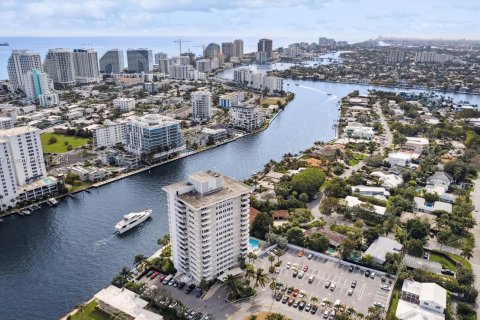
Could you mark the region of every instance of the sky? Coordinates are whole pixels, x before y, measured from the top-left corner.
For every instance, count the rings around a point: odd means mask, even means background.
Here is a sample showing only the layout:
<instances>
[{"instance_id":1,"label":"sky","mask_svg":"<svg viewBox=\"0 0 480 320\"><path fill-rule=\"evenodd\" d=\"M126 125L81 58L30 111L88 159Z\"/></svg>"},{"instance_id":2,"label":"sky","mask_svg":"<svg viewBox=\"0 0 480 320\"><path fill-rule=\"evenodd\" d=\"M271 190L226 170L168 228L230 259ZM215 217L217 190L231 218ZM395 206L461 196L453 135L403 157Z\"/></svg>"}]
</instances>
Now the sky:
<instances>
[{"instance_id":1,"label":"sky","mask_svg":"<svg viewBox=\"0 0 480 320\"><path fill-rule=\"evenodd\" d=\"M480 0L474 0L274 0L0 0L0 36L200 36L265 37L274 39L282 37L315 43L320 35L350 42L367 40L381 36L429 38L464 39L480 39Z\"/></svg>"}]
</instances>

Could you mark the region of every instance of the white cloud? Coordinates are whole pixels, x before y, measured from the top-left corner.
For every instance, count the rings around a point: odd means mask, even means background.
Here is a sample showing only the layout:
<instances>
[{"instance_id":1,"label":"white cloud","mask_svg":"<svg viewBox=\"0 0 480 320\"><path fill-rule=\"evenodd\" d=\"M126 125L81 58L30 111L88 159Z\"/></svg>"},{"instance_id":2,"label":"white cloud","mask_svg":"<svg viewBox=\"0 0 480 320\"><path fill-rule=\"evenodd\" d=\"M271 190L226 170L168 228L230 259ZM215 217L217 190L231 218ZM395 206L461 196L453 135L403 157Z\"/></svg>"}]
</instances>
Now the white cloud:
<instances>
[{"instance_id":1,"label":"white cloud","mask_svg":"<svg viewBox=\"0 0 480 320\"><path fill-rule=\"evenodd\" d=\"M24 8L27 14L32 17L49 18L67 18L90 19L106 19L109 13L110 13L119 6L118 2L111 0L89 0L81 2L69 0L65 0L61 2L54 0L43 0L41 1L36 1L24 4Z\"/></svg>"}]
</instances>

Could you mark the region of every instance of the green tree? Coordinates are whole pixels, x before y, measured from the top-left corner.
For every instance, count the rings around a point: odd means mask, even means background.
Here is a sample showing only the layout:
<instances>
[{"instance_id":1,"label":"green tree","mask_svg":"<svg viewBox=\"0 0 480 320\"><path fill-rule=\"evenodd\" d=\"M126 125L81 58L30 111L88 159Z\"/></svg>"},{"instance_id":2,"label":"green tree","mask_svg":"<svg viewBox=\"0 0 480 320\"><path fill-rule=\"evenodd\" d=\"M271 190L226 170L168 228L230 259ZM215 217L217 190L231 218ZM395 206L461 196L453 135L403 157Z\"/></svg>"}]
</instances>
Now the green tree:
<instances>
[{"instance_id":1,"label":"green tree","mask_svg":"<svg viewBox=\"0 0 480 320\"><path fill-rule=\"evenodd\" d=\"M250 227L250 235L257 238L264 239L266 235L269 231L273 224L273 220L270 214L269 213L261 212L255 218Z\"/></svg>"},{"instance_id":2,"label":"green tree","mask_svg":"<svg viewBox=\"0 0 480 320\"><path fill-rule=\"evenodd\" d=\"M58 140L57 139L55 136L51 136L48 141L47 143L50 145L53 144L57 143Z\"/></svg>"},{"instance_id":3,"label":"green tree","mask_svg":"<svg viewBox=\"0 0 480 320\"><path fill-rule=\"evenodd\" d=\"M329 245L329 241L323 234L319 233L316 233L311 236L307 238L307 247L315 251L321 252L325 252L328 249Z\"/></svg>"},{"instance_id":4,"label":"green tree","mask_svg":"<svg viewBox=\"0 0 480 320\"><path fill-rule=\"evenodd\" d=\"M255 276L255 267L251 264L247 264L245 270L245 276L248 283L249 284L250 284L250 280Z\"/></svg>"},{"instance_id":5,"label":"green tree","mask_svg":"<svg viewBox=\"0 0 480 320\"><path fill-rule=\"evenodd\" d=\"M464 180L467 174L469 169L467 165L461 160L457 159L458 160L454 160L447 162L444 166L444 171L452 176L456 183L460 182Z\"/></svg>"},{"instance_id":6,"label":"green tree","mask_svg":"<svg viewBox=\"0 0 480 320\"><path fill-rule=\"evenodd\" d=\"M334 177L334 178L326 182L326 185L324 191L325 195L332 197L343 198L352 193L352 189L345 179L336 177Z\"/></svg>"},{"instance_id":7,"label":"green tree","mask_svg":"<svg viewBox=\"0 0 480 320\"><path fill-rule=\"evenodd\" d=\"M357 246L357 242L348 238L344 238L340 244L338 249L339 249L340 256L344 259L349 257L350 255Z\"/></svg>"},{"instance_id":8,"label":"green tree","mask_svg":"<svg viewBox=\"0 0 480 320\"><path fill-rule=\"evenodd\" d=\"M472 270L464 268L458 268L457 271L456 277L459 283L460 284L468 286L473 284L475 278Z\"/></svg>"},{"instance_id":9,"label":"green tree","mask_svg":"<svg viewBox=\"0 0 480 320\"><path fill-rule=\"evenodd\" d=\"M304 233L303 229L302 229L299 227L292 227L287 231L286 235L288 242L294 244L302 246L304 245L304 239L305 241Z\"/></svg>"},{"instance_id":10,"label":"green tree","mask_svg":"<svg viewBox=\"0 0 480 320\"><path fill-rule=\"evenodd\" d=\"M256 286L260 285L262 288L265 287L268 277L266 273L264 273L264 269L262 268L258 268L255 273L255 286Z\"/></svg>"},{"instance_id":11,"label":"green tree","mask_svg":"<svg viewBox=\"0 0 480 320\"><path fill-rule=\"evenodd\" d=\"M466 259L468 260L473 257L473 246L472 246L468 244L464 244L461 249L462 251L460 255Z\"/></svg>"},{"instance_id":12,"label":"green tree","mask_svg":"<svg viewBox=\"0 0 480 320\"><path fill-rule=\"evenodd\" d=\"M139 254L135 256L134 260L134 264L136 265L142 263L145 259L146 261L146 257L142 254Z\"/></svg>"},{"instance_id":13,"label":"green tree","mask_svg":"<svg viewBox=\"0 0 480 320\"><path fill-rule=\"evenodd\" d=\"M374 227L370 228L363 230L363 237L365 240L367 245L369 245L373 243L380 235L381 234L381 230L377 227Z\"/></svg>"},{"instance_id":14,"label":"green tree","mask_svg":"<svg viewBox=\"0 0 480 320\"><path fill-rule=\"evenodd\" d=\"M406 249L407 253L413 256L420 257L424 256L423 255L424 250L423 249L423 241L419 239L411 239L406 242Z\"/></svg>"},{"instance_id":15,"label":"green tree","mask_svg":"<svg viewBox=\"0 0 480 320\"><path fill-rule=\"evenodd\" d=\"M416 219L412 219L408 220L407 225L407 230L408 234L411 238L423 240L428 234L429 227L428 223L425 222L418 218L414 218Z\"/></svg>"},{"instance_id":16,"label":"green tree","mask_svg":"<svg viewBox=\"0 0 480 320\"><path fill-rule=\"evenodd\" d=\"M270 313L266 316L266 320L289 320L291 319L282 314L278 313Z\"/></svg>"},{"instance_id":17,"label":"green tree","mask_svg":"<svg viewBox=\"0 0 480 320\"><path fill-rule=\"evenodd\" d=\"M293 191L295 191L300 194L300 193L304 193L308 194L310 198L319 191L319 189L325 181L325 175L323 171L319 169L313 168L308 168L304 170L293 176L290 182L290 185Z\"/></svg>"},{"instance_id":18,"label":"green tree","mask_svg":"<svg viewBox=\"0 0 480 320\"><path fill-rule=\"evenodd\" d=\"M322 214L329 216L335 211L338 205L339 201L337 198L331 197L327 197L323 199L320 205L319 209Z\"/></svg>"}]
</instances>

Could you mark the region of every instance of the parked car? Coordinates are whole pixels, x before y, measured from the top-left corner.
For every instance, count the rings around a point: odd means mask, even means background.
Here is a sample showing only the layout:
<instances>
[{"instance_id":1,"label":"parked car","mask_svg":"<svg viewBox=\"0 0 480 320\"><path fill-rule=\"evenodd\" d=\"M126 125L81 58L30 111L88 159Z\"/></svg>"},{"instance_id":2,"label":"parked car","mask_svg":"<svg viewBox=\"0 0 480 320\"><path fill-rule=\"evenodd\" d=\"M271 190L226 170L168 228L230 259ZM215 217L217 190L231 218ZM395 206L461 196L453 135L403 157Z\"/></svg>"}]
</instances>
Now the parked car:
<instances>
[{"instance_id":1,"label":"parked car","mask_svg":"<svg viewBox=\"0 0 480 320\"><path fill-rule=\"evenodd\" d=\"M282 299L283 295L284 294L278 293L276 296L276 301L280 301Z\"/></svg>"},{"instance_id":2,"label":"parked car","mask_svg":"<svg viewBox=\"0 0 480 320\"><path fill-rule=\"evenodd\" d=\"M428 260L429 256L428 252L424 252L423 254L423 258Z\"/></svg>"},{"instance_id":3,"label":"parked car","mask_svg":"<svg viewBox=\"0 0 480 320\"><path fill-rule=\"evenodd\" d=\"M383 303L379 302L374 302L374 306L381 308L385 308L385 305Z\"/></svg>"},{"instance_id":4,"label":"parked car","mask_svg":"<svg viewBox=\"0 0 480 320\"><path fill-rule=\"evenodd\" d=\"M211 314L207 314L204 318L204 320L212 320L213 319L213 315Z\"/></svg>"},{"instance_id":5,"label":"parked car","mask_svg":"<svg viewBox=\"0 0 480 320\"><path fill-rule=\"evenodd\" d=\"M309 253L308 253L307 257L308 259L312 259L313 258L313 254Z\"/></svg>"},{"instance_id":6,"label":"parked car","mask_svg":"<svg viewBox=\"0 0 480 320\"><path fill-rule=\"evenodd\" d=\"M295 299L294 298L290 298L288 301L288 305L291 306L292 306L295 301Z\"/></svg>"},{"instance_id":7,"label":"parked car","mask_svg":"<svg viewBox=\"0 0 480 320\"><path fill-rule=\"evenodd\" d=\"M196 293L195 297L198 298L199 298L203 295L203 291L201 290L200 290Z\"/></svg>"},{"instance_id":8,"label":"parked car","mask_svg":"<svg viewBox=\"0 0 480 320\"><path fill-rule=\"evenodd\" d=\"M291 266L291 262L287 262L286 267L286 269L289 269Z\"/></svg>"},{"instance_id":9,"label":"parked car","mask_svg":"<svg viewBox=\"0 0 480 320\"><path fill-rule=\"evenodd\" d=\"M386 282L386 278L382 277L381 280L382 283L385 283Z\"/></svg>"},{"instance_id":10,"label":"parked car","mask_svg":"<svg viewBox=\"0 0 480 320\"><path fill-rule=\"evenodd\" d=\"M299 274L298 270L294 270L293 274L292 275L293 277L297 277L298 273Z\"/></svg>"},{"instance_id":11,"label":"parked car","mask_svg":"<svg viewBox=\"0 0 480 320\"><path fill-rule=\"evenodd\" d=\"M298 252L297 256L299 257L303 257L304 253L304 251L302 250Z\"/></svg>"},{"instance_id":12,"label":"parked car","mask_svg":"<svg viewBox=\"0 0 480 320\"><path fill-rule=\"evenodd\" d=\"M156 278L156 277L161 273L157 271L155 272L150 276L150 280L152 280Z\"/></svg>"},{"instance_id":13,"label":"parked car","mask_svg":"<svg viewBox=\"0 0 480 320\"><path fill-rule=\"evenodd\" d=\"M330 281L326 281L325 286L325 288L329 288L331 284L331 282Z\"/></svg>"},{"instance_id":14,"label":"parked car","mask_svg":"<svg viewBox=\"0 0 480 320\"><path fill-rule=\"evenodd\" d=\"M184 316L187 316L194 310L190 308L186 308L184 311Z\"/></svg>"},{"instance_id":15,"label":"parked car","mask_svg":"<svg viewBox=\"0 0 480 320\"><path fill-rule=\"evenodd\" d=\"M329 315L329 311L325 310L323 314L323 318L326 319L327 319Z\"/></svg>"},{"instance_id":16,"label":"parked car","mask_svg":"<svg viewBox=\"0 0 480 320\"><path fill-rule=\"evenodd\" d=\"M297 308L299 305L299 301L294 301L293 305L291 305L295 308Z\"/></svg>"},{"instance_id":17,"label":"parked car","mask_svg":"<svg viewBox=\"0 0 480 320\"><path fill-rule=\"evenodd\" d=\"M381 285L381 289L385 291L389 291L390 289L390 287L388 285L384 284L385 285Z\"/></svg>"},{"instance_id":18,"label":"parked car","mask_svg":"<svg viewBox=\"0 0 480 320\"><path fill-rule=\"evenodd\" d=\"M313 305L310 312L312 314L316 314L317 310L318 310L318 306L314 305Z\"/></svg>"},{"instance_id":19,"label":"parked car","mask_svg":"<svg viewBox=\"0 0 480 320\"><path fill-rule=\"evenodd\" d=\"M298 274L298 278L301 279L302 279L305 273L302 271Z\"/></svg>"},{"instance_id":20,"label":"parked car","mask_svg":"<svg viewBox=\"0 0 480 320\"><path fill-rule=\"evenodd\" d=\"M178 304L178 302L176 301L172 302L168 307L168 308L172 309L176 307Z\"/></svg>"},{"instance_id":21,"label":"parked car","mask_svg":"<svg viewBox=\"0 0 480 320\"><path fill-rule=\"evenodd\" d=\"M309 277L308 282L309 283L313 283L313 282L315 279L315 275L313 275Z\"/></svg>"},{"instance_id":22,"label":"parked car","mask_svg":"<svg viewBox=\"0 0 480 320\"><path fill-rule=\"evenodd\" d=\"M168 275L167 278L166 276L162 282L162 284L167 285L169 281L173 278L173 275Z\"/></svg>"},{"instance_id":23,"label":"parked car","mask_svg":"<svg viewBox=\"0 0 480 320\"><path fill-rule=\"evenodd\" d=\"M179 289L183 289L185 287L186 283L184 282L180 282L177 287Z\"/></svg>"},{"instance_id":24,"label":"parked car","mask_svg":"<svg viewBox=\"0 0 480 320\"><path fill-rule=\"evenodd\" d=\"M371 279L375 279L375 275L376 276L374 272L371 272L370 277Z\"/></svg>"},{"instance_id":25,"label":"parked car","mask_svg":"<svg viewBox=\"0 0 480 320\"><path fill-rule=\"evenodd\" d=\"M158 277L160 282L161 282L165 279L167 275L163 274L160 273Z\"/></svg>"},{"instance_id":26,"label":"parked car","mask_svg":"<svg viewBox=\"0 0 480 320\"><path fill-rule=\"evenodd\" d=\"M198 312L194 310L195 311L193 311L188 315L187 319L194 319L194 318L197 314Z\"/></svg>"},{"instance_id":27,"label":"parked car","mask_svg":"<svg viewBox=\"0 0 480 320\"><path fill-rule=\"evenodd\" d=\"M191 284L187 287L186 292L188 294L190 294L196 287L196 285L195 284Z\"/></svg>"},{"instance_id":28,"label":"parked car","mask_svg":"<svg viewBox=\"0 0 480 320\"><path fill-rule=\"evenodd\" d=\"M284 296L282 300L283 305L284 304L287 303L289 299L288 296Z\"/></svg>"},{"instance_id":29,"label":"parked car","mask_svg":"<svg viewBox=\"0 0 480 320\"><path fill-rule=\"evenodd\" d=\"M299 289L295 289L292 294L293 297L297 297L298 293L299 293Z\"/></svg>"},{"instance_id":30,"label":"parked car","mask_svg":"<svg viewBox=\"0 0 480 320\"><path fill-rule=\"evenodd\" d=\"M308 305L307 303L304 310L307 312L309 312L310 311L312 306L310 306L312 305L308 303Z\"/></svg>"},{"instance_id":31,"label":"parked car","mask_svg":"<svg viewBox=\"0 0 480 320\"><path fill-rule=\"evenodd\" d=\"M337 284L333 283L331 284L329 289L331 290L329 291L334 291L336 287L336 285Z\"/></svg>"},{"instance_id":32,"label":"parked car","mask_svg":"<svg viewBox=\"0 0 480 320\"><path fill-rule=\"evenodd\" d=\"M291 294L292 293L294 289L293 290L290 286L288 289L287 287L287 294Z\"/></svg>"},{"instance_id":33,"label":"parked car","mask_svg":"<svg viewBox=\"0 0 480 320\"><path fill-rule=\"evenodd\" d=\"M351 288L349 288L347 292L348 295L351 296L353 295L353 289Z\"/></svg>"},{"instance_id":34,"label":"parked car","mask_svg":"<svg viewBox=\"0 0 480 320\"><path fill-rule=\"evenodd\" d=\"M452 275L455 275L455 272L449 269L442 269L441 272L443 274L450 275L454 276Z\"/></svg>"},{"instance_id":35,"label":"parked car","mask_svg":"<svg viewBox=\"0 0 480 320\"><path fill-rule=\"evenodd\" d=\"M321 302L321 306L324 307L325 307L328 300L327 298L323 298Z\"/></svg>"},{"instance_id":36,"label":"parked car","mask_svg":"<svg viewBox=\"0 0 480 320\"><path fill-rule=\"evenodd\" d=\"M300 301L298 307L299 310L303 310L305 308L306 304L306 302L304 301Z\"/></svg>"},{"instance_id":37,"label":"parked car","mask_svg":"<svg viewBox=\"0 0 480 320\"><path fill-rule=\"evenodd\" d=\"M296 270L298 267L298 263L294 263L292 267L292 270Z\"/></svg>"},{"instance_id":38,"label":"parked car","mask_svg":"<svg viewBox=\"0 0 480 320\"><path fill-rule=\"evenodd\" d=\"M154 274L152 273L155 273L155 270L151 269L153 270L149 270L145 275L147 277L149 277Z\"/></svg>"},{"instance_id":39,"label":"parked car","mask_svg":"<svg viewBox=\"0 0 480 320\"><path fill-rule=\"evenodd\" d=\"M307 272L309 268L308 265L305 265L302 270L304 271L302 272Z\"/></svg>"},{"instance_id":40,"label":"parked car","mask_svg":"<svg viewBox=\"0 0 480 320\"><path fill-rule=\"evenodd\" d=\"M349 272L353 272L354 268L353 264L352 266L351 264L348 269Z\"/></svg>"},{"instance_id":41,"label":"parked car","mask_svg":"<svg viewBox=\"0 0 480 320\"><path fill-rule=\"evenodd\" d=\"M369 277L370 276L370 272L371 271L367 270L365 272L365 277Z\"/></svg>"},{"instance_id":42,"label":"parked car","mask_svg":"<svg viewBox=\"0 0 480 320\"><path fill-rule=\"evenodd\" d=\"M357 284L357 281L356 280L352 280L351 287L351 288L355 288Z\"/></svg>"}]
</instances>

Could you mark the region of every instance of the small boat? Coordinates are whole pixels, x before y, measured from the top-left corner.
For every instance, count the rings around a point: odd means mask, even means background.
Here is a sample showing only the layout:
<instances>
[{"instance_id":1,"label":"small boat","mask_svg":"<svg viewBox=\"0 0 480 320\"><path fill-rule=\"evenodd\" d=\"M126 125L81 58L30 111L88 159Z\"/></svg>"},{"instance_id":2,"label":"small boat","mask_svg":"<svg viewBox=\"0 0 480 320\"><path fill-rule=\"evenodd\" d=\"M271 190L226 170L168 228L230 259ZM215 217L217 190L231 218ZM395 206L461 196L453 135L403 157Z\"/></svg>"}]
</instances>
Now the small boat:
<instances>
[{"instance_id":1,"label":"small boat","mask_svg":"<svg viewBox=\"0 0 480 320\"><path fill-rule=\"evenodd\" d=\"M47 201L47 203L51 206L55 206L59 203L58 202L55 198L49 198Z\"/></svg>"},{"instance_id":2,"label":"small boat","mask_svg":"<svg viewBox=\"0 0 480 320\"><path fill-rule=\"evenodd\" d=\"M7 42L2 42L1 44L0 42L0 46L9 46L9 43Z\"/></svg>"},{"instance_id":3,"label":"small boat","mask_svg":"<svg viewBox=\"0 0 480 320\"><path fill-rule=\"evenodd\" d=\"M295 83L296 86L299 86L299 83Z\"/></svg>"},{"instance_id":4,"label":"small boat","mask_svg":"<svg viewBox=\"0 0 480 320\"><path fill-rule=\"evenodd\" d=\"M330 94L332 93L327 93L328 96L332 95Z\"/></svg>"},{"instance_id":5,"label":"small boat","mask_svg":"<svg viewBox=\"0 0 480 320\"><path fill-rule=\"evenodd\" d=\"M124 216L122 220L118 222L115 226L115 230L117 234L121 234L135 227L140 224L146 220L150 217L152 210L148 209L140 212L133 212L128 214Z\"/></svg>"},{"instance_id":6,"label":"small boat","mask_svg":"<svg viewBox=\"0 0 480 320\"><path fill-rule=\"evenodd\" d=\"M26 215L30 215L32 213L27 209L25 210L23 210L22 213Z\"/></svg>"},{"instance_id":7,"label":"small boat","mask_svg":"<svg viewBox=\"0 0 480 320\"><path fill-rule=\"evenodd\" d=\"M0 223L3 223L4 222L3 218L0 218Z\"/></svg>"},{"instance_id":8,"label":"small boat","mask_svg":"<svg viewBox=\"0 0 480 320\"><path fill-rule=\"evenodd\" d=\"M23 216L24 216L24 215L23 211L19 211L15 213L19 214L17 215Z\"/></svg>"}]
</instances>

